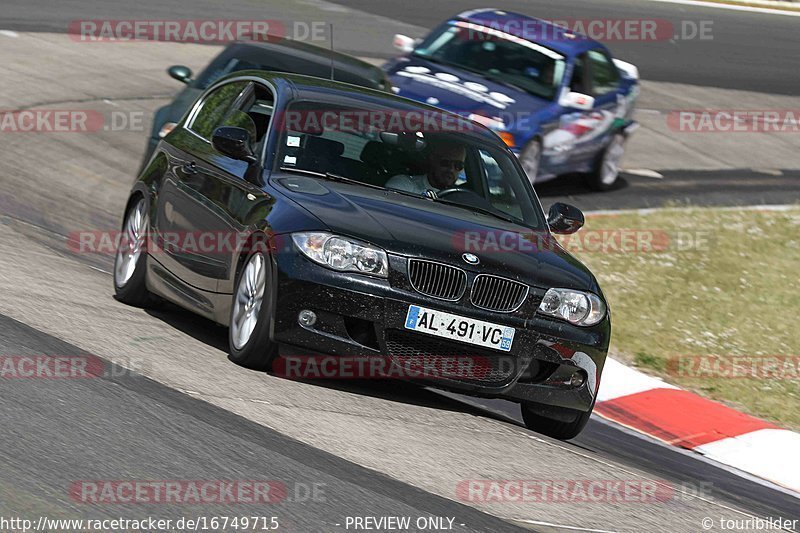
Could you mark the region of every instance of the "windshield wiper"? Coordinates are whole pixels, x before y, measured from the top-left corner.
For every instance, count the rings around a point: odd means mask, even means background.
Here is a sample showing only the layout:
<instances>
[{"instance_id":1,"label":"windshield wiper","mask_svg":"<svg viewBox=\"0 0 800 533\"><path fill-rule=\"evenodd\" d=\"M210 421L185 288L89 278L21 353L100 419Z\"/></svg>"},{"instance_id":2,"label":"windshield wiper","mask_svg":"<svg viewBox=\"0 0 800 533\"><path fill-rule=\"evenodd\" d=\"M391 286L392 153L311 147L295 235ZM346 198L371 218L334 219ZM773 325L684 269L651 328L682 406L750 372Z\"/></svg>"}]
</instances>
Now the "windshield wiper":
<instances>
[{"instance_id":1,"label":"windshield wiper","mask_svg":"<svg viewBox=\"0 0 800 533\"><path fill-rule=\"evenodd\" d=\"M325 177L330 180L345 183L360 185L365 187L377 189L384 190L385 188L381 186L364 182L350 178L345 177L331 172L326 172Z\"/></svg>"},{"instance_id":2,"label":"windshield wiper","mask_svg":"<svg viewBox=\"0 0 800 533\"><path fill-rule=\"evenodd\" d=\"M461 64L437 58L432 56L428 56L414 52L412 56L418 57L430 62L452 67L457 69L461 69L476 73L482 76L481 72Z\"/></svg>"},{"instance_id":3,"label":"windshield wiper","mask_svg":"<svg viewBox=\"0 0 800 533\"><path fill-rule=\"evenodd\" d=\"M425 195L396 188L390 187L386 187L385 190L395 193L419 199L430 199Z\"/></svg>"},{"instance_id":4,"label":"windshield wiper","mask_svg":"<svg viewBox=\"0 0 800 533\"><path fill-rule=\"evenodd\" d=\"M479 212L505 221L511 223L525 225L524 222L508 215L502 214L494 210L486 208L451 201L438 197L434 199L435 202L463 208L466 209Z\"/></svg>"},{"instance_id":5,"label":"windshield wiper","mask_svg":"<svg viewBox=\"0 0 800 533\"><path fill-rule=\"evenodd\" d=\"M292 167L280 167L280 170L289 172L305 174L310 176L322 178L338 182L359 185L366 187L384 190L385 188L380 186L345 177L337 174L328 172L322 173L310 170Z\"/></svg>"},{"instance_id":6,"label":"windshield wiper","mask_svg":"<svg viewBox=\"0 0 800 533\"><path fill-rule=\"evenodd\" d=\"M483 77L487 79L522 92L530 93L531 91L527 90L521 86L492 74L483 72L473 71Z\"/></svg>"}]
</instances>

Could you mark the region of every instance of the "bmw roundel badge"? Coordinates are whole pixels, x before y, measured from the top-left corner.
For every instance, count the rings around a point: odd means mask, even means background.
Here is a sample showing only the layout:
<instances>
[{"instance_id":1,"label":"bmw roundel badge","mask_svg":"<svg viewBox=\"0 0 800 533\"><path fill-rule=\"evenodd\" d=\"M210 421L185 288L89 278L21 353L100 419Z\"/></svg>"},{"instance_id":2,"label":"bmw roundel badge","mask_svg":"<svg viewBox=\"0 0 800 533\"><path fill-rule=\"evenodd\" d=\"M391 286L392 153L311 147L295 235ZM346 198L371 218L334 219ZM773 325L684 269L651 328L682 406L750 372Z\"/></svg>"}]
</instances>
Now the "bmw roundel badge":
<instances>
[{"instance_id":1,"label":"bmw roundel badge","mask_svg":"<svg viewBox=\"0 0 800 533\"><path fill-rule=\"evenodd\" d=\"M464 253L462 256L465 262L471 265L476 265L480 263L480 259L475 255L470 253Z\"/></svg>"}]
</instances>

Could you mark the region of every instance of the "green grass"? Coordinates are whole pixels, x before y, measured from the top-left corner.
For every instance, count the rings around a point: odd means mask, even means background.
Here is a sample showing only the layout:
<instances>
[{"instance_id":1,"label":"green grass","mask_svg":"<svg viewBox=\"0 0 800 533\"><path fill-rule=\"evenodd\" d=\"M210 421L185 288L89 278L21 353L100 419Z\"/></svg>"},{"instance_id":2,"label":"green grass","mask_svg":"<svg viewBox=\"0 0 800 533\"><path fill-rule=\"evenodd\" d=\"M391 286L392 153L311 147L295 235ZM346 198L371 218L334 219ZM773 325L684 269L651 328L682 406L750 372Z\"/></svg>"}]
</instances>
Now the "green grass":
<instances>
[{"instance_id":1,"label":"green grass","mask_svg":"<svg viewBox=\"0 0 800 533\"><path fill-rule=\"evenodd\" d=\"M634 357L635 366L646 367L663 372L667 370L667 361L658 357L645 352L637 352Z\"/></svg>"},{"instance_id":2,"label":"green grass","mask_svg":"<svg viewBox=\"0 0 800 533\"><path fill-rule=\"evenodd\" d=\"M656 234L652 241L667 244L653 252L628 246L624 251L606 251L588 247L569 247L597 276L611 307L613 328L611 354L650 373L663 376L667 381L792 429L800 428L800 382L796 373L784 370L777 372L783 379L724 377L708 371L700 376L677 370L676 358L682 356L716 356L724 364L738 357L762 358L768 356L795 356L793 368L797 369L800 350L800 205L788 211L755 211L706 208L661 210L646 214L599 215L587 217L586 227L572 238L593 232L631 230Z\"/></svg>"}]
</instances>

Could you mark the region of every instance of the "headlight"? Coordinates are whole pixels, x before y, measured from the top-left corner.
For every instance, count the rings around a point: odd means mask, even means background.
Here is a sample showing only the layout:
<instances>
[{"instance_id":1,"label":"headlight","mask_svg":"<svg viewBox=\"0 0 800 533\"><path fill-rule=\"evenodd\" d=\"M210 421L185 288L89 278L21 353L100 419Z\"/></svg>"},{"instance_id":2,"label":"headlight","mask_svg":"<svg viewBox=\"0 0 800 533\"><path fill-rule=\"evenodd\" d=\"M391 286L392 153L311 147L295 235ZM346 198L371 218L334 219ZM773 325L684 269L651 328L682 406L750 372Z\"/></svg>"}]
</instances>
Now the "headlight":
<instances>
[{"instance_id":1,"label":"headlight","mask_svg":"<svg viewBox=\"0 0 800 533\"><path fill-rule=\"evenodd\" d=\"M563 319L573 324L583 326L592 326L600 322L606 316L606 305L596 294L560 288L551 288L546 293L539 307L539 313Z\"/></svg>"},{"instance_id":2,"label":"headlight","mask_svg":"<svg viewBox=\"0 0 800 533\"><path fill-rule=\"evenodd\" d=\"M486 116L472 113L467 118L479 123L494 131L504 142L508 147L512 148L516 146L515 136L506 130L505 124L501 118L491 118Z\"/></svg>"},{"instance_id":3,"label":"headlight","mask_svg":"<svg viewBox=\"0 0 800 533\"><path fill-rule=\"evenodd\" d=\"M378 276L384 278L388 277L388 259L385 251L353 240L322 232L309 232L307 233L296 233L292 235L293 242L302 253L314 262L338 271L349 271Z\"/></svg>"}]
</instances>

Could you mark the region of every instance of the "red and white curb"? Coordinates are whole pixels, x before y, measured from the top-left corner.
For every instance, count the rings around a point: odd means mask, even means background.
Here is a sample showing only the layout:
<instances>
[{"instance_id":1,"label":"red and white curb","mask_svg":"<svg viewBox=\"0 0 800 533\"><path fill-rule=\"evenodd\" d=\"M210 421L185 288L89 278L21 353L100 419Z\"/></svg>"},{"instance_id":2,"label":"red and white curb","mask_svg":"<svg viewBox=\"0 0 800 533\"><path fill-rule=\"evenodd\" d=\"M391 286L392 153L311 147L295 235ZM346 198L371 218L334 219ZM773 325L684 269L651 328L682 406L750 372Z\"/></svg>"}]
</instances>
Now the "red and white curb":
<instances>
[{"instance_id":1,"label":"red and white curb","mask_svg":"<svg viewBox=\"0 0 800 533\"><path fill-rule=\"evenodd\" d=\"M764 479L786 488L800 493L800 434L780 428L772 424L674 386L629 367L609 357L605 365L594 413L602 417L672 445L692 450L712 460Z\"/></svg>"}]
</instances>

